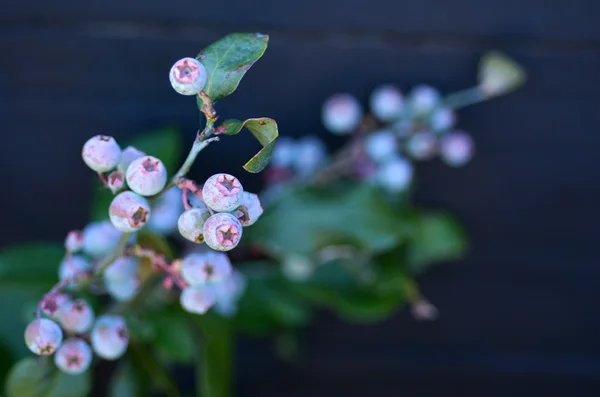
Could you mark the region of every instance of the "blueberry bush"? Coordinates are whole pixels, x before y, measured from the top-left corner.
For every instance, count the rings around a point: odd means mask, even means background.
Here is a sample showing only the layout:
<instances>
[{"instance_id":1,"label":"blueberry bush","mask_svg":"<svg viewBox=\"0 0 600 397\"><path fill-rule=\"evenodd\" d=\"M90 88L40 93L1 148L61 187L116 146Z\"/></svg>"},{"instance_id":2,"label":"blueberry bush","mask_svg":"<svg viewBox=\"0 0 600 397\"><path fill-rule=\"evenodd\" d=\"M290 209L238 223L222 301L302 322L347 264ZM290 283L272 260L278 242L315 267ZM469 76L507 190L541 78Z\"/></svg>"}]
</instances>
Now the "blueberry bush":
<instances>
[{"instance_id":1,"label":"blueberry bush","mask_svg":"<svg viewBox=\"0 0 600 397\"><path fill-rule=\"evenodd\" d=\"M194 97L206 121L182 164L177 168L179 137L171 130L146 133L123 148L112 136L94 136L83 144L82 160L97 176L103 188L92 204L92 222L67 234L63 245L51 242L22 244L0 251L0 298L19 304L0 307L4 320L0 330L0 368L7 397L65 396L82 397L91 394L93 370L101 360L113 361L107 389L110 396L186 395L173 379L175 364L196 366L196 395L207 397L232 396L234 343L237 333L273 337L281 357L290 361L297 353L297 331L309 325L316 308L327 308L348 321L367 322L383 319L407 304L417 320L435 319L437 308L421 294L414 277L430 265L460 257L466 250L466 235L456 220L444 211L418 208L411 200L414 162L438 157L452 168L466 165L474 154L473 138L455 127L457 109L512 91L524 81L525 74L515 62L496 52L483 57L476 87L444 96L428 85L415 86L407 96L392 84L375 88L369 101L370 113L364 114L362 104L350 94L334 94L322 107L322 123L331 133L348 136L347 143L333 155L327 155L324 143L315 137L279 138L276 121L266 118L219 120L214 104L235 91L245 74L265 52L269 37L259 34L231 34L206 47L196 58L187 57L175 62L168 75L175 92ZM243 166L251 174L265 170L266 189L259 195L244 190L242 177L219 172L200 183L185 177L202 150L225 135L235 135L247 128L263 148Z\"/></svg>"}]
</instances>

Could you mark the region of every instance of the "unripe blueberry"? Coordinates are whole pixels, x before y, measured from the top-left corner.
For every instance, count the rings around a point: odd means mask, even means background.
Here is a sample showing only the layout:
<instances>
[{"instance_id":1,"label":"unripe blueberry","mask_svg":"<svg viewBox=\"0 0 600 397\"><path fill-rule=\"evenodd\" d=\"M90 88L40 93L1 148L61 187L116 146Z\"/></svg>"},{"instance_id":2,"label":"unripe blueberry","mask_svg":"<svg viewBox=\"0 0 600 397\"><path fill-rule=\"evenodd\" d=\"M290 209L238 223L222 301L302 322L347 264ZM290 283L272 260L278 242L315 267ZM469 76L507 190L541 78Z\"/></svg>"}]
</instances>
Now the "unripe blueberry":
<instances>
[{"instance_id":1,"label":"unripe blueberry","mask_svg":"<svg viewBox=\"0 0 600 397\"><path fill-rule=\"evenodd\" d=\"M94 257L100 257L105 255L115 248L118 244L121 234L109 221L90 222L83 230L83 251L88 255Z\"/></svg>"},{"instance_id":2,"label":"unripe blueberry","mask_svg":"<svg viewBox=\"0 0 600 397\"><path fill-rule=\"evenodd\" d=\"M441 100L441 96L439 92L434 88L429 86L423 85L419 85L414 88L411 92L410 97L410 105L411 111L418 115L422 115L430 113L438 104Z\"/></svg>"},{"instance_id":3,"label":"unripe blueberry","mask_svg":"<svg viewBox=\"0 0 600 397\"><path fill-rule=\"evenodd\" d=\"M474 147L473 139L467 134L461 131L455 131L444 136L441 141L440 152L441 159L447 164L451 166L457 167L465 165L473 157Z\"/></svg>"},{"instance_id":4,"label":"unripe blueberry","mask_svg":"<svg viewBox=\"0 0 600 397\"><path fill-rule=\"evenodd\" d=\"M38 355L50 355L62 344L63 334L61 329L56 322L45 318L41 318L33 321L28 325L25 331L25 342L29 349L34 353Z\"/></svg>"},{"instance_id":5,"label":"unripe blueberry","mask_svg":"<svg viewBox=\"0 0 600 397\"><path fill-rule=\"evenodd\" d=\"M93 170L99 173L110 171L118 165L121 157L121 150L114 138L109 136L98 135L88 140L84 145L82 151L82 156L85 163Z\"/></svg>"},{"instance_id":6,"label":"unripe blueberry","mask_svg":"<svg viewBox=\"0 0 600 397\"><path fill-rule=\"evenodd\" d=\"M296 156L297 148L296 142L291 138L284 136L278 138L275 144L271 158L270 164L276 167L281 167L285 168L290 167L293 163Z\"/></svg>"},{"instance_id":7,"label":"unripe blueberry","mask_svg":"<svg viewBox=\"0 0 600 397\"><path fill-rule=\"evenodd\" d=\"M196 58L186 57L176 62L172 67L169 75L171 84L178 93L189 96L198 94L204 87L207 81L207 72L205 68Z\"/></svg>"},{"instance_id":8,"label":"unripe blueberry","mask_svg":"<svg viewBox=\"0 0 600 397\"><path fill-rule=\"evenodd\" d=\"M80 251L83 247L84 243L83 233L79 230L73 230L68 233L64 243L66 251L73 253Z\"/></svg>"},{"instance_id":9,"label":"unripe blueberry","mask_svg":"<svg viewBox=\"0 0 600 397\"><path fill-rule=\"evenodd\" d=\"M211 248L218 251L228 251L236 247L240 242L242 235L242 225L238 219L229 213L218 213L210 216L206 221L204 225L204 236L206 244Z\"/></svg>"},{"instance_id":10,"label":"unripe blueberry","mask_svg":"<svg viewBox=\"0 0 600 397\"><path fill-rule=\"evenodd\" d=\"M255 223L262 214L263 213L263 209L260 202L259 197L255 194L247 192L243 192L240 202L240 206L234 211L234 214L243 226L249 226Z\"/></svg>"},{"instance_id":11,"label":"unripe blueberry","mask_svg":"<svg viewBox=\"0 0 600 397\"><path fill-rule=\"evenodd\" d=\"M434 111L431 115L429 120L429 124L432 130L436 132L444 131L449 129L453 127L456 121L455 113L451 109L444 107L440 107Z\"/></svg>"},{"instance_id":12,"label":"unripe blueberry","mask_svg":"<svg viewBox=\"0 0 600 397\"><path fill-rule=\"evenodd\" d=\"M417 160L426 160L432 158L436 153L438 144L436 136L430 132L426 131L422 131L416 133L409 138L406 144L406 152L413 158Z\"/></svg>"},{"instance_id":13,"label":"unripe blueberry","mask_svg":"<svg viewBox=\"0 0 600 397\"><path fill-rule=\"evenodd\" d=\"M118 165L118 170L125 174L130 164L135 160L146 155L145 153L132 146L129 146L122 151L121 159Z\"/></svg>"},{"instance_id":14,"label":"unripe blueberry","mask_svg":"<svg viewBox=\"0 0 600 397\"><path fill-rule=\"evenodd\" d=\"M191 313L204 314L215 304L215 299L211 289L204 286L191 286L186 288L181 292L180 299L180 303L183 309Z\"/></svg>"},{"instance_id":15,"label":"unripe blueberry","mask_svg":"<svg viewBox=\"0 0 600 397\"><path fill-rule=\"evenodd\" d=\"M193 253L186 256L181 263L181 274L183 279L191 286L201 285L207 283L218 283L227 278L231 274L232 268L231 263L226 254L214 252L208 252L204 253Z\"/></svg>"},{"instance_id":16,"label":"unripe blueberry","mask_svg":"<svg viewBox=\"0 0 600 397\"><path fill-rule=\"evenodd\" d=\"M319 139L313 136L306 136L297 141L296 152L294 159L294 168L300 176L304 176L311 175L317 168L325 163L326 159L326 148L323 142Z\"/></svg>"},{"instance_id":17,"label":"unripe blueberry","mask_svg":"<svg viewBox=\"0 0 600 397\"><path fill-rule=\"evenodd\" d=\"M86 333L91 327L94 320L94 314L92 309L88 303L81 299L76 299L78 300L68 301L62 305L59 312L59 318L62 325L65 330L75 333Z\"/></svg>"},{"instance_id":18,"label":"unripe blueberry","mask_svg":"<svg viewBox=\"0 0 600 397\"><path fill-rule=\"evenodd\" d=\"M110 173L107 178L107 187L114 193L115 193L121 190L125 185L125 177L124 173L118 170L115 170Z\"/></svg>"},{"instance_id":19,"label":"unripe blueberry","mask_svg":"<svg viewBox=\"0 0 600 397\"><path fill-rule=\"evenodd\" d=\"M376 131L366 136L365 141L365 152L370 159L377 162L381 162L395 155L398 150L398 139L392 131L386 129L382 130Z\"/></svg>"},{"instance_id":20,"label":"unripe blueberry","mask_svg":"<svg viewBox=\"0 0 600 397\"><path fill-rule=\"evenodd\" d=\"M59 319L60 309L66 302L70 301L69 295L61 293L57 293L49 296L44 297L41 306L41 311L48 316L52 318L57 320Z\"/></svg>"},{"instance_id":21,"label":"unripe blueberry","mask_svg":"<svg viewBox=\"0 0 600 397\"><path fill-rule=\"evenodd\" d=\"M103 277L106 290L116 301L128 301L135 297L139 291L140 284L138 278L139 260L134 257L125 256L117 258L104 272Z\"/></svg>"},{"instance_id":22,"label":"unripe blueberry","mask_svg":"<svg viewBox=\"0 0 600 397\"><path fill-rule=\"evenodd\" d=\"M243 187L237 178L231 175L223 173L216 174L207 179L202 190L202 194L205 204L214 211L221 212L226 212L231 211L238 207L242 192L243 192Z\"/></svg>"},{"instance_id":23,"label":"unripe blueberry","mask_svg":"<svg viewBox=\"0 0 600 397\"><path fill-rule=\"evenodd\" d=\"M162 161L152 156L144 156L133 161L129 166L126 173L126 178L129 188L136 193L145 196L151 196L160 192L165 186L167 182L167 171Z\"/></svg>"},{"instance_id":24,"label":"unripe blueberry","mask_svg":"<svg viewBox=\"0 0 600 397\"><path fill-rule=\"evenodd\" d=\"M401 116L404 106L404 99L399 89L392 85L384 85L375 89L371 95L370 100L370 104L371 110L376 118L385 122L389 122L399 118Z\"/></svg>"},{"instance_id":25,"label":"unripe blueberry","mask_svg":"<svg viewBox=\"0 0 600 397\"><path fill-rule=\"evenodd\" d=\"M233 316L237 310L237 302L243 294L247 284L246 280L242 274L234 270L228 278L219 283L208 285L212 290L212 294L215 300L215 310L220 314L227 317Z\"/></svg>"},{"instance_id":26,"label":"unripe blueberry","mask_svg":"<svg viewBox=\"0 0 600 397\"><path fill-rule=\"evenodd\" d=\"M133 232L138 230L145 226L150 216L151 211L149 202L144 198L130 191L126 191L117 195L113 200L109 208L109 217L114 227L121 232Z\"/></svg>"},{"instance_id":27,"label":"unripe blueberry","mask_svg":"<svg viewBox=\"0 0 600 397\"><path fill-rule=\"evenodd\" d=\"M177 223L178 229L181 235L188 240L199 244L204 242L204 223L211 215L209 211L204 207L194 207L183 212L180 216Z\"/></svg>"},{"instance_id":28,"label":"unripe blueberry","mask_svg":"<svg viewBox=\"0 0 600 397\"><path fill-rule=\"evenodd\" d=\"M363 113L362 108L356 98L349 94L336 94L325 101L322 110L322 121L326 129L335 134L344 135L351 133L360 123Z\"/></svg>"},{"instance_id":29,"label":"unripe blueberry","mask_svg":"<svg viewBox=\"0 0 600 397\"><path fill-rule=\"evenodd\" d=\"M381 165L376 174L376 181L382 188L393 193L399 192L407 189L412 179L413 172L413 168L410 162L403 158L397 156L390 159Z\"/></svg>"},{"instance_id":30,"label":"unripe blueberry","mask_svg":"<svg viewBox=\"0 0 600 397\"><path fill-rule=\"evenodd\" d=\"M92 265L85 257L78 255L72 255L69 257L63 259L59 266L59 279L62 281L66 279L71 279L76 277L78 280L87 277L89 272L92 270ZM76 280L72 280L68 285L73 286L76 284Z\"/></svg>"},{"instance_id":31,"label":"unripe blueberry","mask_svg":"<svg viewBox=\"0 0 600 397\"><path fill-rule=\"evenodd\" d=\"M176 230L179 217L183 210L182 193L178 187L173 187L156 199L152 206L152 216L149 221L147 227L157 233L165 235L172 233Z\"/></svg>"},{"instance_id":32,"label":"unripe blueberry","mask_svg":"<svg viewBox=\"0 0 600 397\"><path fill-rule=\"evenodd\" d=\"M82 339L73 337L66 340L57 351L54 357L54 360L57 367L63 372L74 375L85 372L89 368L92 361L92 351L89 345Z\"/></svg>"},{"instance_id":33,"label":"unripe blueberry","mask_svg":"<svg viewBox=\"0 0 600 397\"><path fill-rule=\"evenodd\" d=\"M125 353L129 341L128 332L124 319L118 315L107 314L99 316L92 330L90 338L93 350L99 356L108 360L113 360L117 359Z\"/></svg>"}]
</instances>

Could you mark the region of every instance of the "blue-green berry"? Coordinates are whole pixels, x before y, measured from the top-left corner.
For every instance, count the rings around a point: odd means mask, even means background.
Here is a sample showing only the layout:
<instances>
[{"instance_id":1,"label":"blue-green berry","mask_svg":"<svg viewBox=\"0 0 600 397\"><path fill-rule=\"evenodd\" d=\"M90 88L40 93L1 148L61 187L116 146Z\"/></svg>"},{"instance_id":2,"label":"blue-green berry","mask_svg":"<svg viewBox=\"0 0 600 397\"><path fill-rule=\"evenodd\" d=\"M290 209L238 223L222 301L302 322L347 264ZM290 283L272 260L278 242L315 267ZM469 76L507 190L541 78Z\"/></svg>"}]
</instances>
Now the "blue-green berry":
<instances>
[{"instance_id":1,"label":"blue-green berry","mask_svg":"<svg viewBox=\"0 0 600 397\"><path fill-rule=\"evenodd\" d=\"M122 356L127 349L129 339L128 332L124 319L120 315L105 314L98 317L92 330L90 338L93 351L99 356L108 360L115 360Z\"/></svg>"},{"instance_id":2,"label":"blue-green berry","mask_svg":"<svg viewBox=\"0 0 600 397\"><path fill-rule=\"evenodd\" d=\"M180 215L177 223L178 229L181 235L188 240L193 242L199 244L204 242L204 225L206 221L211 215L206 207L194 207L185 211Z\"/></svg>"},{"instance_id":3,"label":"blue-green berry","mask_svg":"<svg viewBox=\"0 0 600 397\"><path fill-rule=\"evenodd\" d=\"M38 355L52 355L62 343L63 335L62 331L58 324L50 319L41 318L33 321L28 325L25 331L25 341L28 348L34 353Z\"/></svg>"},{"instance_id":4,"label":"blue-green berry","mask_svg":"<svg viewBox=\"0 0 600 397\"><path fill-rule=\"evenodd\" d=\"M226 254L214 252L207 252L205 253L193 253L186 256L183 260L181 266L181 274L183 279L191 286L202 285L208 283L218 283L230 276L232 270L231 263Z\"/></svg>"}]
</instances>

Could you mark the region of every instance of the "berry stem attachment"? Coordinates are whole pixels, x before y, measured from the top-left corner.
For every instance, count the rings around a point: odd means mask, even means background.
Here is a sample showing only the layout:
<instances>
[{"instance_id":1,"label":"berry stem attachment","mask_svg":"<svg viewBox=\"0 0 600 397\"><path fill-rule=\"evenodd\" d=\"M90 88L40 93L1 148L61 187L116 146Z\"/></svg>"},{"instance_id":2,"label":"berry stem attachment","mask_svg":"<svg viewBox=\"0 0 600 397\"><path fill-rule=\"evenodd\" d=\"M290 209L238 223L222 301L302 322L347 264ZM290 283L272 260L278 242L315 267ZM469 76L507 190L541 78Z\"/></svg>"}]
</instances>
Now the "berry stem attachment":
<instances>
[{"instance_id":1,"label":"berry stem attachment","mask_svg":"<svg viewBox=\"0 0 600 397\"><path fill-rule=\"evenodd\" d=\"M152 250L143 248L139 246L136 246L131 249L130 253L140 258L145 258L149 259L152 265L159 271L166 273L168 277L172 279L175 284L182 289L186 288L188 285L181 277L178 270L173 266L168 263L164 256L158 254Z\"/></svg>"},{"instance_id":2,"label":"berry stem attachment","mask_svg":"<svg viewBox=\"0 0 600 397\"><path fill-rule=\"evenodd\" d=\"M99 179L105 188L109 186L108 181L104 175L103 173L99 172L97 174Z\"/></svg>"},{"instance_id":3,"label":"berry stem attachment","mask_svg":"<svg viewBox=\"0 0 600 397\"><path fill-rule=\"evenodd\" d=\"M99 276L103 274L104 270L114 262L117 258L121 256L130 237L132 233L123 233L120 238L117 245L113 251L101 262L97 266L94 272L94 276Z\"/></svg>"}]
</instances>

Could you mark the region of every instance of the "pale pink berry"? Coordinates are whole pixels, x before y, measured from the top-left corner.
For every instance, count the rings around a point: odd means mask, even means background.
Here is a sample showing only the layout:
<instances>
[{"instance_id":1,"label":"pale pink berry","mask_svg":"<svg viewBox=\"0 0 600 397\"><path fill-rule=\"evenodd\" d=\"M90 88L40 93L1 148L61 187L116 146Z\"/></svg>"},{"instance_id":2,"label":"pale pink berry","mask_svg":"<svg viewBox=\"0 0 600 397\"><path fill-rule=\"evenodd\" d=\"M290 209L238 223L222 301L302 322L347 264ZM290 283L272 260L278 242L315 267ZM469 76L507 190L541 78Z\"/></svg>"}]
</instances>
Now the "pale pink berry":
<instances>
[{"instance_id":1,"label":"pale pink berry","mask_svg":"<svg viewBox=\"0 0 600 397\"><path fill-rule=\"evenodd\" d=\"M436 132L448 130L448 129L452 128L456 121L456 117L454 112L450 109L445 107L440 107L434 111L431 115L429 122L431 129Z\"/></svg>"},{"instance_id":2,"label":"pale pink berry","mask_svg":"<svg viewBox=\"0 0 600 397\"><path fill-rule=\"evenodd\" d=\"M106 314L99 317L93 327L90 337L93 350L99 356L107 360L114 360L122 356L125 352L127 348L129 340L128 330L122 316L110 314Z\"/></svg>"},{"instance_id":3,"label":"pale pink berry","mask_svg":"<svg viewBox=\"0 0 600 397\"><path fill-rule=\"evenodd\" d=\"M439 316L439 312L438 308L425 299L420 299L412 303L411 307L411 311L414 318L420 321L430 321L435 320Z\"/></svg>"},{"instance_id":4,"label":"pale pink berry","mask_svg":"<svg viewBox=\"0 0 600 397\"><path fill-rule=\"evenodd\" d=\"M409 155L414 159L419 160L426 160L432 158L436 153L438 147L438 143L437 138L434 134L428 131L422 131L416 133L409 138L406 144L406 150Z\"/></svg>"},{"instance_id":5,"label":"pale pink berry","mask_svg":"<svg viewBox=\"0 0 600 397\"><path fill-rule=\"evenodd\" d=\"M110 171L118 165L121 157L121 150L118 144L113 137L100 135L98 135L88 140L84 145L82 151L82 157L85 163L93 170L99 173Z\"/></svg>"},{"instance_id":6,"label":"pale pink berry","mask_svg":"<svg viewBox=\"0 0 600 397\"><path fill-rule=\"evenodd\" d=\"M67 255L59 265L59 279L62 281L69 279L68 285L72 287L76 285L78 281L89 277L92 269L92 265L84 256L78 255Z\"/></svg>"},{"instance_id":7,"label":"pale pink berry","mask_svg":"<svg viewBox=\"0 0 600 397\"><path fill-rule=\"evenodd\" d=\"M57 293L50 295L44 297L41 303L41 311L48 316L54 319L58 320L61 306L70 300L69 295L62 293Z\"/></svg>"},{"instance_id":8,"label":"pale pink berry","mask_svg":"<svg viewBox=\"0 0 600 397\"><path fill-rule=\"evenodd\" d=\"M73 230L68 233L64 243L66 251L73 253L80 251L83 247L84 243L83 233L79 230Z\"/></svg>"},{"instance_id":9,"label":"pale pink berry","mask_svg":"<svg viewBox=\"0 0 600 397\"><path fill-rule=\"evenodd\" d=\"M180 94L189 96L198 94L204 87L207 81L208 76L205 67L196 58L186 57L176 62L171 68L169 77L172 87Z\"/></svg>"},{"instance_id":10,"label":"pale pink berry","mask_svg":"<svg viewBox=\"0 0 600 397\"><path fill-rule=\"evenodd\" d=\"M233 212L234 214L243 226L249 226L255 223L262 214L263 210L259 199L257 195L252 193L247 192L243 192L240 201L240 206Z\"/></svg>"},{"instance_id":11,"label":"pale pink berry","mask_svg":"<svg viewBox=\"0 0 600 397\"><path fill-rule=\"evenodd\" d=\"M150 216L151 211L149 202L144 198L131 191L126 191L117 195L113 200L109 208L109 216L112 223L115 228L122 232L133 232L138 230L145 226Z\"/></svg>"},{"instance_id":12,"label":"pale pink berry","mask_svg":"<svg viewBox=\"0 0 600 397\"><path fill-rule=\"evenodd\" d=\"M229 213L217 213L208 218L204 225L204 236L206 244L211 248L218 251L228 251L236 247L239 243L241 239L243 230L242 225L238 219Z\"/></svg>"},{"instance_id":13,"label":"pale pink berry","mask_svg":"<svg viewBox=\"0 0 600 397\"><path fill-rule=\"evenodd\" d=\"M413 168L410 162L404 158L399 156L395 156L390 158L380 165L376 172L375 177L377 184L390 193L397 193L405 190L409 187L413 174Z\"/></svg>"},{"instance_id":14,"label":"pale pink berry","mask_svg":"<svg viewBox=\"0 0 600 397\"><path fill-rule=\"evenodd\" d=\"M343 135L348 134L358 127L362 117L363 111L361 106L356 98L349 94L336 94L324 102L322 110L322 121L326 129L335 134Z\"/></svg>"},{"instance_id":15,"label":"pale pink berry","mask_svg":"<svg viewBox=\"0 0 600 397\"><path fill-rule=\"evenodd\" d=\"M88 303L80 298L76 300L67 302L62 305L59 312L59 318L62 325L65 330L75 333L83 333L88 331L92 326L94 319L94 312Z\"/></svg>"},{"instance_id":16,"label":"pale pink berry","mask_svg":"<svg viewBox=\"0 0 600 397\"><path fill-rule=\"evenodd\" d=\"M73 337L66 340L56 352L54 359L56 366L63 372L73 375L79 374L85 372L90 366L92 359L92 351L89 345L82 339Z\"/></svg>"},{"instance_id":17,"label":"pale pink berry","mask_svg":"<svg viewBox=\"0 0 600 397\"><path fill-rule=\"evenodd\" d=\"M63 337L62 331L58 324L50 319L41 318L33 321L28 325L25 331L25 342L29 349L34 353L38 355L51 355L61 345Z\"/></svg>"},{"instance_id":18,"label":"pale pink berry","mask_svg":"<svg viewBox=\"0 0 600 397\"><path fill-rule=\"evenodd\" d=\"M207 208L203 206L201 207L196 207L186 210L180 215L177 223L180 234L188 240L199 244L204 242L204 223L211 215Z\"/></svg>"},{"instance_id":19,"label":"pale pink berry","mask_svg":"<svg viewBox=\"0 0 600 397\"><path fill-rule=\"evenodd\" d=\"M183 309L191 313L204 314L215 304L215 298L212 292L212 289L205 286L192 286L184 289L180 296L180 303Z\"/></svg>"},{"instance_id":20,"label":"pale pink berry","mask_svg":"<svg viewBox=\"0 0 600 397\"><path fill-rule=\"evenodd\" d=\"M152 156L144 156L131 162L126 173L126 178L129 188L136 193L145 196L151 196L157 194L164 188L167 182L167 171L162 161Z\"/></svg>"},{"instance_id":21,"label":"pale pink berry","mask_svg":"<svg viewBox=\"0 0 600 397\"><path fill-rule=\"evenodd\" d=\"M223 173L216 174L207 179L202 190L202 194L205 204L214 211L221 212L228 212L233 210L239 206L243 188L239 180L235 177L231 175Z\"/></svg>"},{"instance_id":22,"label":"pale pink berry","mask_svg":"<svg viewBox=\"0 0 600 397\"><path fill-rule=\"evenodd\" d=\"M207 252L205 253L193 253L186 256L181 263L181 274L183 279L191 286L200 285L207 283L219 283L231 275L232 268L231 263L226 254L214 252Z\"/></svg>"},{"instance_id":23,"label":"pale pink berry","mask_svg":"<svg viewBox=\"0 0 600 397\"><path fill-rule=\"evenodd\" d=\"M118 165L118 170L122 172L122 173L126 173L127 169L132 162L137 159L146 155L147 154L132 146L129 146L122 151L121 159Z\"/></svg>"},{"instance_id":24,"label":"pale pink berry","mask_svg":"<svg viewBox=\"0 0 600 397\"><path fill-rule=\"evenodd\" d=\"M441 100L441 96L439 92L434 88L426 85L420 85L413 88L410 95L410 107L411 111L417 115L422 115L429 114L438 105Z\"/></svg>"},{"instance_id":25,"label":"pale pink berry","mask_svg":"<svg viewBox=\"0 0 600 397\"><path fill-rule=\"evenodd\" d=\"M383 85L375 89L371 95L370 100L370 104L371 110L375 117L380 120L385 122L389 122L399 118L402 114L404 106L404 99L399 89L392 85Z\"/></svg>"},{"instance_id":26,"label":"pale pink berry","mask_svg":"<svg viewBox=\"0 0 600 397\"><path fill-rule=\"evenodd\" d=\"M125 182L125 177L124 173L118 170L115 170L108 175L107 180L107 187L114 193L118 192L119 191L124 188Z\"/></svg>"},{"instance_id":27,"label":"pale pink berry","mask_svg":"<svg viewBox=\"0 0 600 397\"><path fill-rule=\"evenodd\" d=\"M441 141L440 154L441 159L447 164L454 167L459 167L464 165L470 161L474 153L474 143L471 136L461 131L455 131L444 136Z\"/></svg>"}]
</instances>

